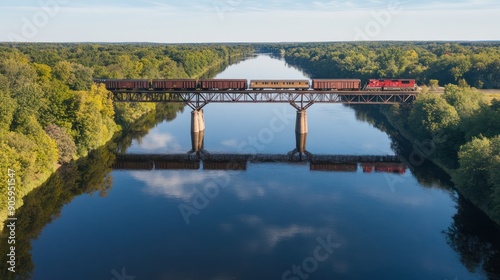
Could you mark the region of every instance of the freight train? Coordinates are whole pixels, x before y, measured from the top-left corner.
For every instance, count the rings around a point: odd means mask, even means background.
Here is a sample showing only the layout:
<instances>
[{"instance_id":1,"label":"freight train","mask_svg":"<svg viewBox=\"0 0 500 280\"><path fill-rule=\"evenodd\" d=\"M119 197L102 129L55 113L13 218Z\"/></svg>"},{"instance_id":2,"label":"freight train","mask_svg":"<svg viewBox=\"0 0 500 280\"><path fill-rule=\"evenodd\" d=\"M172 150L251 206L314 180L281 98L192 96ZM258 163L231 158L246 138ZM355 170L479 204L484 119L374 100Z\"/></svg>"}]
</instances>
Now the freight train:
<instances>
[{"instance_id":1,"label":"freight train","mask_svg":"<svg viewBox=\"0 0 500 280\"><path fill-rule=\"evenodd\" d=\"M250 83L245 79L203 79L199 80L193 79L164 79L142 80L128 80L100 79L94 81L97 83L104 83L108 90L166 90L170 91L203 90L263 90L269 89L276 90L306 90L329 91L358 91L362 90L369 91L417 91L417 86L414 79L369 79L363 87L360 79L322 79L302 80L250 80Z\"/></svg>"}]
</instances>

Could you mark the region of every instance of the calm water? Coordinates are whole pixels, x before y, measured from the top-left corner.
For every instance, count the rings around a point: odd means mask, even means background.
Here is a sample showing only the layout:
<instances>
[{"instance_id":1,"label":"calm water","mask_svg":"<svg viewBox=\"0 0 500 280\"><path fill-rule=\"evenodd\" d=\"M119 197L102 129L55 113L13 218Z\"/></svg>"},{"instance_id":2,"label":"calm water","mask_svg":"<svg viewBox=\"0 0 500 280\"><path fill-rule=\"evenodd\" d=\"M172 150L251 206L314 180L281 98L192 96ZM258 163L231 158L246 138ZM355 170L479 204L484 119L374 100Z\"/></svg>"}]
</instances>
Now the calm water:
<instances>
[{"instance_id":1,"label":"calm water","mask_svg":"<svg viewBox=\"0 0 500 280\"><path fill-rule=\"evenodd\" d=\"M167 170L143 171L112 171L107 178L113 182L105 195L79 195L68 202L31 242L31 257L33 264L33 279L134 279L192 279L484 279L488 278L481 265L492 261L498 248L492 241L499 232L487 222L482 222L480 230L461 220L483 221L484 217L473 210L467 210L454 191L435 182L432 178L421 184L408 168L405 174L383 173L363 173L359 166L357 172L326 172L310 171L308 164L264 163L249 163L246 171ZM210 104L204 108L206 124L205 149L211 153L232 153L249 152L285 154L295 148L295 110L288 104ZM354 110L342 105L316 105L308 109L309 129L306 149L313 154L378 155L394 155L389 136L368 123L356 119ZM175 120L158 124L147 135L133 140L127 153L185 153L191 149L190 110L186 108ZM258 56L227 68L218 78L305 78L304 74L281 61L267 56ZM490 275L495 265L489 265Z\"/></svg>"}]
</instances>

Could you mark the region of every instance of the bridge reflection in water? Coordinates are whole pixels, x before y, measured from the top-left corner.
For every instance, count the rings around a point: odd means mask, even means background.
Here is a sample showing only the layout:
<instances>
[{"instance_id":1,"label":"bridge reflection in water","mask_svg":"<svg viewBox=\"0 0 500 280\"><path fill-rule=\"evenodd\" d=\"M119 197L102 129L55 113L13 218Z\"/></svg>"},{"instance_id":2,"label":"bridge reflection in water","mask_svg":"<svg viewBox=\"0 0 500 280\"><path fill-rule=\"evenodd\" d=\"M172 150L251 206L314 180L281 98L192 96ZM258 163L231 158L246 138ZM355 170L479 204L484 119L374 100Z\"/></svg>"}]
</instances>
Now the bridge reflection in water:
<instances>
[{"instance_id":1,"label":"bridge reflection in water","mask_svg":"<svg viewBox=\"0 0 500 280\"><path fill-rule=\"evenodd\" d=\"M359 166L361 166L362 171L366 173L375 172L383 172L403 174L406 172L406 165L402 163L398 156L390 155L321 155L313 154L306 150L306 145L307 133L296 133L296 146L294 150L286 154L230 154L210 153L204 149L204 131L199 132L191 132L192 150L183 154L118 154L112 168L116 170L197 170L202 167L205 170L246 170L248 163L273 163L277 162L281 163L309 165L310 170L319 171L357 172Z\"/></svg>"}]
</instances>

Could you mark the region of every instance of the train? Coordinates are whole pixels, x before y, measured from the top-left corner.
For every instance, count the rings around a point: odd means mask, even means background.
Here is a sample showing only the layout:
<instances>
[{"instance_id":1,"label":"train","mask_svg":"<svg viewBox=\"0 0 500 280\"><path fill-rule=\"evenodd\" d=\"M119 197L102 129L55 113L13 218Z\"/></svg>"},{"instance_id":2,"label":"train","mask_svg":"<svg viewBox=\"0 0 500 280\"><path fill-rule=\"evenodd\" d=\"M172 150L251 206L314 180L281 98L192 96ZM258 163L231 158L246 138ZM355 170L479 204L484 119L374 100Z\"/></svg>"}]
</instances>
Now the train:
<instances>
[{"instance_id":1,"label":"train","mask_svg":"<svg viewBox=\"0 0 500 280\"><path fill-rule=\"evenodd\" d=\"M360 79L316 79L308 80L304 79L296 80L259 80L233 79L178 79L128 80L106 79L96 79L95 83L104 83L108 90L149 90L172 91L207 90L296 90L335 91L358 91L362 90L369 91L417 91L417 85L414 79L369 79L363 87Z\"/></svg>"}]
</instances>

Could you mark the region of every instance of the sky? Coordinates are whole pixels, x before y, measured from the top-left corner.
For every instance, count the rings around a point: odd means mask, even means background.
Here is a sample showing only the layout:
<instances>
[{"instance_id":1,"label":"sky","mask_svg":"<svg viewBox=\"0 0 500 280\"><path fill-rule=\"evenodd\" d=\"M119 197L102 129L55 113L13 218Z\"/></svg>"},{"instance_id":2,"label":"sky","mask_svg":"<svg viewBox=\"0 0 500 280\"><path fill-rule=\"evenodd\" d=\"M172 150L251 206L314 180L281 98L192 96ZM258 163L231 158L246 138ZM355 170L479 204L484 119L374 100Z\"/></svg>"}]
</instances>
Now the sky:
<instances>
[{"instance_id":1,"label":"sky","mask_svg":"<svg viewBox=\"0 0 500 280\"><path fill-rule=\"evenodd\" d=\"M0 42L141 42L174 43L243 42L305 42L350 41L413 40L450 40L455 41L500 40L500 0L443 0L439 1L417 0L386 1L382 0L352 0L348 1L326 0L191 0L141 0L137 1L127 0L24 0L12 1L0 0Z\"/></svg>"}]
</instances>

